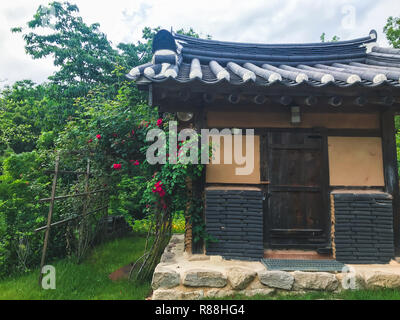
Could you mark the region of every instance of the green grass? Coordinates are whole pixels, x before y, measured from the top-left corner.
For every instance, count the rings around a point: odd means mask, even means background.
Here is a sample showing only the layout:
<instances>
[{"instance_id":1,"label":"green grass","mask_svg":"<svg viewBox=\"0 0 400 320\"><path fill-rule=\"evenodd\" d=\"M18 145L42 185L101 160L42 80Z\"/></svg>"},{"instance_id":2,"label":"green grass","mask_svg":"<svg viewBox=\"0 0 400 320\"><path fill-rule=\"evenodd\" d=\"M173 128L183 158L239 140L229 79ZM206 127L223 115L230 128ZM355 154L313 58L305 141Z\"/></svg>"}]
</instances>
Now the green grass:
<instances>
[{"instance_id":1,"label":"green grass","mask_svg":"<svg viewBox=\"0 0 400 320\"><path fill-rule=\"evenodd\" d=\"M379 290L347 290L340 293L316 292L311 292L304 294L283 293L272 295L256 295L252 297L247 297L243 295L236 295L224 298L223 300L314 300L321 299L330 300L334 299L351 300L400 300L400 289L381 289Z\"/></svg>"},{"instance_id":2,"label":"green grass","mask_svg":"<svg viewBox=\"0 0 400 320\"><path fill-rule=\"evenodd\" d=\"M17 275L0 281L0 300L8 299L15 300L21 299L28 300L36 300L41 299L54 300L143 300L149 295L151 288L150 283L139 284L125 280L113 282L108 278L109 274L135 260L141 256L145 242L145 238L136 236L118 239L103 244L93 249L89 256L79 266L69 259L65 259L52 263L56 270L56 290L42 290L38 284L38 269L24 275ZM311 292L304 294L295 294L291 293L271 295L272 296L258 295L250 297L239 295L224 298L224 300L305 300L328 299L361 300L400 300L400 290L390 289L376 290L345 291L335 294L324 292Z\"/></svg>"},{"instance_id":3,"label":"green grass","mask_svg":"<svg viewBox=\"0 0 400 320\"><path fill-rule=\"evenodd\" d=\"M127 300L137 300L144 299L150 294L150 283L139 284L123 280L113 282L107 277L110 273L134 261L142 255L145 242L145 238L141 237L129 237L121 239L117 239L101 245L93 249L89 256L79 265L75 264L72 260L68 259L60 260L51 264L56 268L56 290L44 290L39 288L38 281L39 270L35 270L25 275L17 275L0 281L0 300L8 299L13 300L35 300L39 299L54 300Z\"/></svg>"}]
</instances>

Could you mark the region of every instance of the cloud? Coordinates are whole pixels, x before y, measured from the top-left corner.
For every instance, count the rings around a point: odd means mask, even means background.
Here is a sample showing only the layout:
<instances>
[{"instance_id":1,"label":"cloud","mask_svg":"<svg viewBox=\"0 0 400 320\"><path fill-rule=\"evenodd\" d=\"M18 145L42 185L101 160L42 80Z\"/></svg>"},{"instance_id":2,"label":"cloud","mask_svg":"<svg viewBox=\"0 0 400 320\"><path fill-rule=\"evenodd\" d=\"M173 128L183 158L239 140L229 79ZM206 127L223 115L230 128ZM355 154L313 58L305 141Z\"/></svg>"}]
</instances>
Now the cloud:
<instances>
[{"instance_id":1,"label":"cloud","mask_svg":"<svg viewBox=\"0 0 400 320\"><path fill-rule=\"evenodd\" d=\"M136 1L126 0L100 1L96 2L84 0L69 0L78 5L81 15L88 24L100 22L100 28L116 46L120 42L135 43L141 39L142 29L147 26L152 27L160 26L169 30L172 26L175 31L182 28L187 30L191 27L203 36L211 35L213 39L229 41L266 43L284 43L319 42L321 33L325 31L327 40L336 35L343 40L366 36L371 29L377 29L379 44L388 46L382 30L388 16L400 14L400 2L388 0L285 0L254 0L250 1L216 0L189 1L177 0L140 0ZM50 59L44 60L33 60L25 54L24 43L19 34L11 34L10 28L25 24L33 15L40 4L47 4L50 0L15 0L0 2L0 79L8 78L10 82L20 79L30 78L38 82L46 80L55 70ZM355 9L355 25L350 28L342 23L348 7Z\"/></svg>"},{"instance_id":2,"label":"cloud","mask_svg":"<svg viewBox=\"0 0 400 320\"><path fill-rule=\"evenodd\" d=\"M152 6L146 3L141 3L138 10L132 9L125 9L121 12L123 17L121 22L128 27L128 30L139 30L142 25L148 20L149 16L148 14ZM121 42L130 42L132 41L131 36L130 34L125 34L122 39ZM141 37L137 33L136 37Z\"/></svg>"}]
</instances>

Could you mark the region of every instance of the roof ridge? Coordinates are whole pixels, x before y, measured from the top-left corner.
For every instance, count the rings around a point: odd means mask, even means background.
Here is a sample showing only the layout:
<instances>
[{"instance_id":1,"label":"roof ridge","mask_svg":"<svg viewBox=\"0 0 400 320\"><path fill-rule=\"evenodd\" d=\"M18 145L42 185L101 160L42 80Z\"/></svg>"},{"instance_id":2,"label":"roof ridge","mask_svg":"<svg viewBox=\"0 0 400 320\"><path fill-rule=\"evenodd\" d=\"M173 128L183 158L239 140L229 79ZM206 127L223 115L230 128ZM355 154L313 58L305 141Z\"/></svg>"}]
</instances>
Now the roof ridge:
<instances>
[{"instance_id":1,"label":"roof ridge","mask_svg":"<svg viewBox=\"0 0 400 320\"><path fill-rule=\"evenodd\" d=\"M375 30L371 30L368 36L349 40L330 42L301 43L274 44L250 43L235 42L206 39L197 38L179 34L175 32L172 33L173 37L177 40L185 41L194 44L205 44L221 46L245 47L262 48L299 48L310 47L315 48L334 47L338 47L342 46L362 44L371 42L375 42L377 39L377 33Z\"/></svg>"}]
</instances>

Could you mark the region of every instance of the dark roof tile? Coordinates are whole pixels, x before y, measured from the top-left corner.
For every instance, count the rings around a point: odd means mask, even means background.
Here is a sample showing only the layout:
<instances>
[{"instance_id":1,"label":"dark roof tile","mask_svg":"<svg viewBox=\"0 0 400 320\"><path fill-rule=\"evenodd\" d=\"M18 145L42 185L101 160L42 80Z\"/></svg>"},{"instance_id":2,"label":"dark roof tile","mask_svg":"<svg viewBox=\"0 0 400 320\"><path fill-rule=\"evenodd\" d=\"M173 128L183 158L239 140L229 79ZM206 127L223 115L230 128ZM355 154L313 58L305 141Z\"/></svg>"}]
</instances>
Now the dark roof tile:
<instances>
[{"instance_id":1,"label":"dark roof tile","mask_svg":"<svg viewBox=\"0 0 400 320\"><path fill-rule=\"evenodd\" d=\"M367 53L367 44L376 41L376 32L371 31L369 36L352 40L322 43L288 44L261 44L226 42L194 38L173 33L168 35L164 29L155 40L161 42L154 45L160 50L155 52L153 61L161 61L156 57L176 54L167 48L163 48L163 35L172 36L178 45L176 60L178 65L169 65L165 63L158 65L147 64L133 68L127 77L136 80L145 79L147 84L149 80L154 82L173 81L180 83L187 83L193 81L199 81L203 83L212 84L225 81L233 85L242 85L255 79L254 84L260 86L269 86L279 84L287 86L296 86L302 82L310 86L336 86L340 87L359 86L366 86L375 87L381 85L389 85L395 87L400 87L400 78L396 78L400 71L400 49L373 47L371 52ZM197 70L191 78L190 74L194 58L193 68Z\"/></svg>"}]
</instances>

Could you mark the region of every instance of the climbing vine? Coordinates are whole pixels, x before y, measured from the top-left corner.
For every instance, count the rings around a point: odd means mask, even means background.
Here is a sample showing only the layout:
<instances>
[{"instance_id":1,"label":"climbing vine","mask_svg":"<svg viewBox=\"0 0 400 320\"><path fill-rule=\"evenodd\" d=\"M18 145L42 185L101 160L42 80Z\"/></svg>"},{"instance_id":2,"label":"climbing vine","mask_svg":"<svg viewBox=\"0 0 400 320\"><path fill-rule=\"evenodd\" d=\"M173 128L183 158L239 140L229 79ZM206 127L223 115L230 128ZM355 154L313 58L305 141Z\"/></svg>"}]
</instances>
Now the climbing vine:
<instances>
[{"instance_id":1,"label":"climbing vine","mask_svg":"<svg viewBox=\"0 0 400 320\"><path fill-rule=\"evenodd\" d=\"M179 160L191 152L190 139L178 142L174 152L178 160L177 163L170 163L166 150L170 150L170 138L169 123L176 120L174 114L164 114L161 118L156 109L144 104L138 98L137 89L129 82L122 84L116 99L109 100L100 88L89 93L87 97L76 100L76 107L84 116L70 121L58 144L64 148L73 149L79 146L88 150L104 175L108 177L108 187L111 193L111 214L122 214L131 225L144 218L149 222L146 248L141 260L136 262L131 274L135 279L149 279L170 237L172 230L172 221L177 214L184 212L188 218L186 222L193 225L193 238L195 242L207 237L202 219L203 214L201 196L188 193L191 188L200 184L203 176L204 165ZM165 140L164 149L166 160L166 164L149 164L146 155L152 143L145 140L151 129L163 130ZM197 155L197 163L200 163L201 148Z\"/></svg>"},{"instance_id":2,"label":"climbing vine","mask_svg":"<svg viewBox=\"0 0 400 320\"><path fill-rule=\"evenodd\" d=\"M135 263L131 273L136 279L143 280L150 278L155 267L156 266L171 235L171 230L172 220L176 212L185 212L189 217L190 224L194 221L198 222L202 221L202 203L201 199L195 199L194 193L190 192L193 185L199 184L203 174L204 166L200 164L185 163L181 160L184 151L190 152L190 147L185 146L188 141L179 142L176 151L177 163L171 163L168 161L164 164L154 166L154 172L152 176L148 181L142 197L142 203L144 204L147 216L151 218L152 226L148 235L146 249L144 255ZM199 241L205 232L204 224L196 223L194 230L194 241ZM174 120L173 116L169 115L164 119L158 119L156 125L160 128L167 129L168 122ZM169 148L170 138L168 130L163 130L166 134L165 145L166 150L170 150ZM200 149L197 155L199 161L201 151ZM143 148L143 152L147 151L148 146ZM166 160L169 160L169 154L166 154Z\"/></svg>"}]
</instances>

